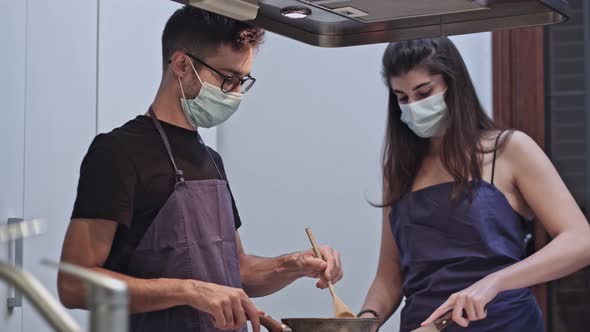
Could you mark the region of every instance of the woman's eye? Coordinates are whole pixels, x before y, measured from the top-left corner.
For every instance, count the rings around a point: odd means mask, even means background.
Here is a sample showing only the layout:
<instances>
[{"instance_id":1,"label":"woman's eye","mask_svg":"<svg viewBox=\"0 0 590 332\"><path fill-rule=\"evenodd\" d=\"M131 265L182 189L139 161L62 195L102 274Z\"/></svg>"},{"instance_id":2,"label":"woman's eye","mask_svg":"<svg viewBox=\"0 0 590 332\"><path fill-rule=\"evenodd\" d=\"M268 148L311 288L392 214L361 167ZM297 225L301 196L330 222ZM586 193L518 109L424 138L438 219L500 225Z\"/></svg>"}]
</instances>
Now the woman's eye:
<instances>
[{"instance_id":1,"label":"woman's eye","mask_svg":"<svg viewBox=\"0 0 590 332\"><path fill-rule=\"evenodd\" d=\"M422 93L419 93L419 95L421 98L425 98L431 95L432 91L432 90Z\"/></svg>"}]
</instances>

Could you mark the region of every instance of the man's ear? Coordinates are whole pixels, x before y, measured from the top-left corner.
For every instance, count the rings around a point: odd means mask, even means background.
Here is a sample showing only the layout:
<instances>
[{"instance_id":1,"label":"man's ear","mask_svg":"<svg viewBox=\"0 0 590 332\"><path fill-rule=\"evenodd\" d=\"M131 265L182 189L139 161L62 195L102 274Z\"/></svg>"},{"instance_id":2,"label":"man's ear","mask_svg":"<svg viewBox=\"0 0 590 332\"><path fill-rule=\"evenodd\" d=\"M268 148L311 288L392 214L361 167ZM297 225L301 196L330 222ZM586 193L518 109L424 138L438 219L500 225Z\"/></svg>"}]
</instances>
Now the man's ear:
<instances>
[{"instance_id":1,"label":"man's ear","mask_svg":"<svg viewBox=\"0 0 590 332\"><path fill-rule=\"evenodd\" d=\"M189 73L192 69L187 56L185 53L179 51L175 51L172 56L169 63L170 69L176 77L183 78Z\"/></svg>"}]
</instances>

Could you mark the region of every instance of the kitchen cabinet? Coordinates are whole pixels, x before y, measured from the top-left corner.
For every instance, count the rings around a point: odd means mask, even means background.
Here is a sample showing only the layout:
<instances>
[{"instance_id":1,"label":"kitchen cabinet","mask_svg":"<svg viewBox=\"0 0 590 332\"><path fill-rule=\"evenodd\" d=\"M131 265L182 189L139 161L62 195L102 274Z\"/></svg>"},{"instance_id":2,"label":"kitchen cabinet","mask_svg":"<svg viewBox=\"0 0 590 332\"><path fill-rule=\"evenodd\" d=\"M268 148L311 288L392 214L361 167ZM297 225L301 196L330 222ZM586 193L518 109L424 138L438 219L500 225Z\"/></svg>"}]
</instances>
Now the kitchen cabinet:
<instances>
[{"instance_id":1,"label":"kitchen cabinet","mask_svg":"<svg viewBox=\"0 0 590 332\"><path fill-rule=\"evenodd\" d=\"M55 270L39 264L41 258L59 259L62 241L69 221L75 196L80 163L95 132L96 97L96 61L97 1L60 0L56 1L28 0L27 15L26 84L25 131L24 218L45 218L48 227L44 234L25 240L24 266L57 296L56 281L57 274ZM26 301L23 305L23 331L48 331L49 327ZM77 312L78 318L86 317L85 313Z\"/></svg>"},{"instance_id":2,"label":"kitchen cabinet","mask_svg":"<svg viewBox=\"0 0 590 332\"><path fill-rule=\"evenodd\" d=\"M41 218L47 223L46 233L25 239L23 247L23 266L57 297L56 270L39 264L41 258L59 259L63 237L68 223L75 194L80 162L95 132L96 122L96 35L97 1L66 0L51 2L36 0L23 1L3 1L0 13L0 40L3 46L0 87L3 103L0 126L2 162L0 204L0 215L4 223L8 217ZM6 309L6 286L3 286L3 296L0 302L2 313L1 331L50 331L49 326L26 300L9 315ZM86 314L82 312L73 312L84 327ZM2 243L2 254L5 259L9 251L7 244Z\"/></svg>"},{"instance_id":3,"label":"kitchen cabinet","mask_svg":"<svg viewBox=\"0 0 590 332\"><path fill-rule=\"evenodd\" d=\"M1 166L0 179L0 223L5 224L8 218L15 217L22 217L23 213L24 147L24 115L25 101L24 97L25 67L25 52L26 36L25 32L26 22L26 2L20 1L0 0L0 44L2 48L0 55L0 106L0 162ZM22 331L22 308L18 307L10 310L7 307L7 298L13 296L12 289L2 282L0 288L0 332ZM13 250L10 243L0 243L0 260L13 259Z\"/></svg>"}]
</instances>

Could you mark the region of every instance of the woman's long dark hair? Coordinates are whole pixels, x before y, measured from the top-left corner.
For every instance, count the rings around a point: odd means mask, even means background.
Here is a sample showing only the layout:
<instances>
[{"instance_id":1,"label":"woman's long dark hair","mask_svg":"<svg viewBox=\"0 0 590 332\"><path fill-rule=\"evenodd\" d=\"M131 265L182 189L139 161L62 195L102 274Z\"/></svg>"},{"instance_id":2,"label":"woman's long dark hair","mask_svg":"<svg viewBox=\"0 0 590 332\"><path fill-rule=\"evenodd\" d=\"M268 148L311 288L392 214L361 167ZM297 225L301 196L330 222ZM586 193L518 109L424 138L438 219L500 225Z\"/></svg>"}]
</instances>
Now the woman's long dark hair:
<instances>
[{"instance_id":1,"label":"woman's long dark hair","mask_svg":"<svg viewBox=\"0 0 590 332\"><path fill-rule=\"evenodd\" d=\"M383 77L389 90L388 120L383 158L384 191L383 206L389 206L397 201L406 191L410 190L416 175L429 149L429 140L418 137L400 120L401 112L397 97L391 87L390 78L404 74L422 65L433 74L441 74L447 85L445 99L448 109L446 120L447 129L442 140L440 154L443 165L455 181L453 194L464 188L472 199L473 188L470 184L470 179L481 179L481 169L483 156L481 142L482 136L497 128L484 111L478 99L467 69L459 52L450 39L443 37L391 43L387 48L383 57Z\"/></svg>"}]
</instances>

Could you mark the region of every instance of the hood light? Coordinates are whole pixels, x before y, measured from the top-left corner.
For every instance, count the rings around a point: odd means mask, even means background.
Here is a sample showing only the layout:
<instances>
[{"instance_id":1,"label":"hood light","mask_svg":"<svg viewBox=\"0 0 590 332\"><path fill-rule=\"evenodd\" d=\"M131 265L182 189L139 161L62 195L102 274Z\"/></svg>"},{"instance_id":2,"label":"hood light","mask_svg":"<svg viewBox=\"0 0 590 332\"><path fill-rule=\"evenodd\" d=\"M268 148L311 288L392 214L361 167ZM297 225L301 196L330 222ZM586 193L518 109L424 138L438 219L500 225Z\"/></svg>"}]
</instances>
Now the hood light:
<instances>
[{"instance_id":1,"label":"hood light","mask_svg":"<svg viewBox=\"0 0 590 332\"><path fill-rule=\"evenodd\" d=\"M311 9L310 9L306 7L294 6L290 6L288 7L282 8L280 12L282 16L284 16L291 19L299 19L304 18L312 14Z\"/></svg>"}]
</instances>

